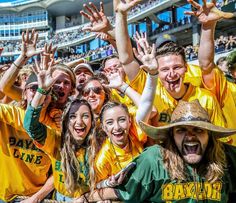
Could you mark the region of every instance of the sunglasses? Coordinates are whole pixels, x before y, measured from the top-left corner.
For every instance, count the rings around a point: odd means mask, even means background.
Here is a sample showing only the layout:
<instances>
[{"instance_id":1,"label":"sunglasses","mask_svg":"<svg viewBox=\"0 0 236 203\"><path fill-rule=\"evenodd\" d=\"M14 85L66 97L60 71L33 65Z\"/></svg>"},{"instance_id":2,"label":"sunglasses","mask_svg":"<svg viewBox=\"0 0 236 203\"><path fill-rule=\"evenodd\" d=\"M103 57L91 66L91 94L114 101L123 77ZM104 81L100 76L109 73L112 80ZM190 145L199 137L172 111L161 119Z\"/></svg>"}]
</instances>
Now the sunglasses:
<instances>
[{"instance_id":1,"label":"sunglasses","mask_svg":"<svg viewBox=\"0 0 236 203\"><path fill-rule=\"evenodd\" d=\"M34 85L33 85L26 87L26 89L30 89L32 91L36 92L38 88L38 85L36 84Z\"/></svg>"},{"instance_id":2,"label":"sunglasses","mask_svg":"<svg viewBox=\"0 0 236 203\"><path fill-rule=\"evenodd\" d=\"M103 90L102 87L89 87L91 88L84 89L82 93L83 96L86 97L90 94L91 90L92 91L96 94L100 94Z\"/></svg>"}]
</instances>

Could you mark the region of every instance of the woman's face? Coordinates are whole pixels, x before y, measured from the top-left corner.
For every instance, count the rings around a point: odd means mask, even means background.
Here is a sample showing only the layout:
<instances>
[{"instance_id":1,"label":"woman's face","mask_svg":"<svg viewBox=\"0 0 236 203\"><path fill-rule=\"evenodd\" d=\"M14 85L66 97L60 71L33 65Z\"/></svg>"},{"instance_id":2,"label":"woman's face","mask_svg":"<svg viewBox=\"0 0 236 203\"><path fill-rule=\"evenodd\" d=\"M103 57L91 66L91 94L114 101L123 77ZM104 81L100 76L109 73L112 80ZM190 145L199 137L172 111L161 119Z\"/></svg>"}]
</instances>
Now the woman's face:
<instances>
[{"instance_id":1,"label":"woman's face","mask_svg":"<svg viewBox=\"0 0 236 203\"><path fill-rule=\"evenodd\" d=\"M125 110L122 107L118 106L116 107L115 107L108 109L104 112L103 119L102 123L103 129L109 137L114 145L118 146L122 148L126 146L128 143L128 138L130 126L131 124L129 116Z\"/></svg>"},{"instance_id":2,"label":"woman's face","mask_svg":"<svg viewBox=\"0 0 236 203\"><path fill-rule=\"evenodd\" d=\"M86 105L82 105L77 108L75 104L74 106L71 107L69 114L69 122L68 124L69 130L73 137L78 143L82 144L84 140L89 132L92 125L92 116L89 107Z\"/></svg>"},{"instance_id":3,"label":"woman's face","mask_svg":"<svg viewBox=\"0 0 236 203\"><path fill-rule=\"evenodd\" d=\"M103 87L100 82L96 80L92 80L85 86L82 92L82 95L83 99L87 100L91 107L94 113L99 114L100 111L104 103L105 99L105 92Z\"/></svg>"}]
</instances>

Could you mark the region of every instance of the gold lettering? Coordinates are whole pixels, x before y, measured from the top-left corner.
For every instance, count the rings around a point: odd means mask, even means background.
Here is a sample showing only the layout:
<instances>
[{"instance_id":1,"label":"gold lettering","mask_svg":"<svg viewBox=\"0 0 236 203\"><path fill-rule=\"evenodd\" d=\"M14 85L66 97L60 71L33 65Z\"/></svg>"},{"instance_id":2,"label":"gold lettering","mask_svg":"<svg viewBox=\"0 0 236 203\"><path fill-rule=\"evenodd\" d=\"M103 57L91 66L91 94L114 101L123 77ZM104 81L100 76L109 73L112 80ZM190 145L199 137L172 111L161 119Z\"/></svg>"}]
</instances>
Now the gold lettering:
<instances>
[{"instance_id":1,"label":"gold lettering","mask_svg":"<svg viewBox=\"0 0 236 203\"><path fill-rule=\"evenodd\" d=\"M184 199L185 198L184 189L185 188L183 188L185 184L176 184L175 187L174 195L174 199L178 200L179 199Z\"/></svg>"},{"instance_id":2,"label":"gold lettering","mask_svg":"<svg viewBox=\"0 0 236 203\"><path fill-rule=\"evenodd\" d=\"M186 193L186 197L190 198L192 196L194 184L191 182L187 183L185 183L184 186Z\"/></svg>"},{"instance_id":3,"label":"gold lettering","mask_svg":"<svg viewBox=\"0 0 236 203\"><path fill-rule=\"evenodd\" d=\"M216 182L212 184L212 197L210 197L214 200L221 200L221 195L222 183L220 182Z\"/></svg>"},{"instance_id":4,"label":"gold lettering","mask_svg":"<svg viewBox=\"0 0 236 203\"><path fill-rule=\"evenodd\" d=\"M171 184L166 184L162 186L162 200L172 200L173 198L173 185Z\"/></svg>"}]
</instances>

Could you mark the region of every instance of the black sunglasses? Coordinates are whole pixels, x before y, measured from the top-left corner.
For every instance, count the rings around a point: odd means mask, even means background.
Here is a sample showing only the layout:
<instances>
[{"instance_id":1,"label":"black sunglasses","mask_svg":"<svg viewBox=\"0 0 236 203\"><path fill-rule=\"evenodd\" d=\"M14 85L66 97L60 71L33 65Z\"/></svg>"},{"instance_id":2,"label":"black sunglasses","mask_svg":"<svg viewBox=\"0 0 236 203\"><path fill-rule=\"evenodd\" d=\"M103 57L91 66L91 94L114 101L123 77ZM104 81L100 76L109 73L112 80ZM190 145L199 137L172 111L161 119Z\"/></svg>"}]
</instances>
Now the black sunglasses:
<instances>
[{"instance_id":1,"label":"black sunglasses","mask_svg":"<svg viewBox=\"0 0 236 203\"><path fill-rule=\"evenodd\" d=\"M32 85L28 85L30 86L26 87L26 89L30 89L32 91L37 91L38 87L38 85L36 84Z\"/></svg>"},{"instance_id":2,"label":"black sunglasses","mask_svg":"<svg viewBox=\"0 0 236 203\"><path fill-rule=\"evenodd\" d=\"M103 90L103 88L101 87L89 87L91 88L84 89L82 93L83 96L86 97L90 94L91 90L92 91L96 94L100 94Z\"/></svg>"}]
</instances>

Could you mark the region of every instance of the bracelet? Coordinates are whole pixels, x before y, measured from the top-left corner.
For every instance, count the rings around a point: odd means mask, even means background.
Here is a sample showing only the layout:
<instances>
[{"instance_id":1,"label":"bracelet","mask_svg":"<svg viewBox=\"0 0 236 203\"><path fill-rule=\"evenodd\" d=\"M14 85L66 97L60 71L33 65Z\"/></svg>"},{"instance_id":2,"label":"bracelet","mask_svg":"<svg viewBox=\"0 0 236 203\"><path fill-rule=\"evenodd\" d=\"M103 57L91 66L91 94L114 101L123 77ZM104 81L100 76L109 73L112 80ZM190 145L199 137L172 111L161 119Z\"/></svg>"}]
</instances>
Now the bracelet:
<instances>
[{"instance_id":1,"label":"bracelet","mask_svg":"<svg viewBox=\"0 0 236 203\"><path fill-rule=\"evenodd\" d=\"M124 84L120 87L120 91L125 94L126 91L129 86L129 85L125 83L126 84Z\"/></svg>"},{"instance_id":2,"label":"bracelet","mask_svg":"<svg viewBox=\"0 0 236 203\"><path fill-rule=\"evenodd\" d=\"M51 88L48 90L43 89L38 87L37 92L38 92L43 95L48 95L50 93L51 89Z\"/></svg>"},{"instance_id":3,"label":"bracelet","mask_svg":"<svg viewBox=\"0 0 236 203\"><path fill-rule=\"evenodd\" d=\"M149 73L150 76L158 76L159 72L157 70L157 73L153 74L151 74Z\"/></svg>"},{"instance_id":4,"label":"bracelet","mask_svg":"<svg viewBox=\"0 0 236 203\"><path fill-rule=\"evenodd\" d=\"M83 198L86 202L87 203L89 202L85 194L84 193Z\"/></svg>"},{"instance_id":5,"label":"bracelet","mask_svg":"<svg viewBox=\"0 0 236 203\"><path fill-rule=\"evenodd\" d=\"M17 65L13 62L12 64L18 69L21 69L21 67Z\"/></svg>"}]
</instances>

